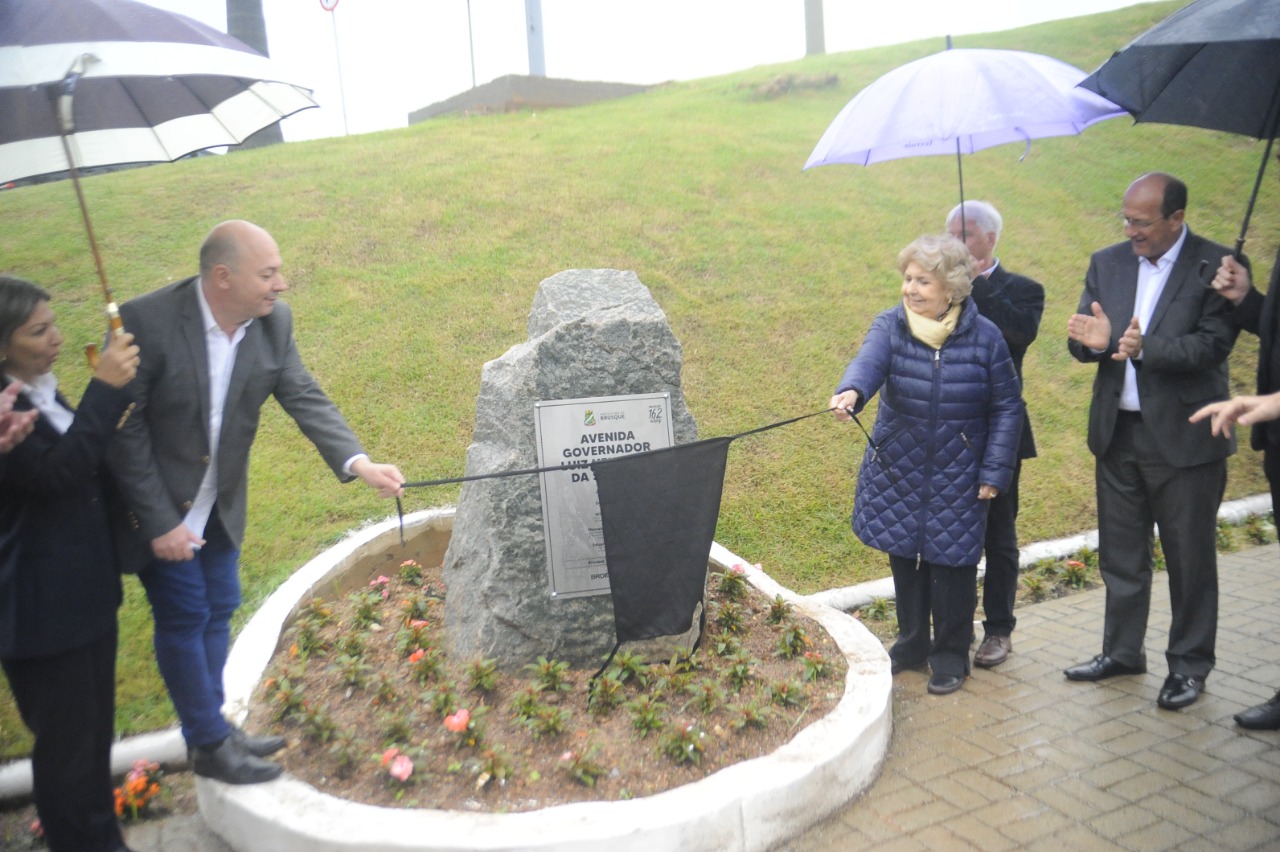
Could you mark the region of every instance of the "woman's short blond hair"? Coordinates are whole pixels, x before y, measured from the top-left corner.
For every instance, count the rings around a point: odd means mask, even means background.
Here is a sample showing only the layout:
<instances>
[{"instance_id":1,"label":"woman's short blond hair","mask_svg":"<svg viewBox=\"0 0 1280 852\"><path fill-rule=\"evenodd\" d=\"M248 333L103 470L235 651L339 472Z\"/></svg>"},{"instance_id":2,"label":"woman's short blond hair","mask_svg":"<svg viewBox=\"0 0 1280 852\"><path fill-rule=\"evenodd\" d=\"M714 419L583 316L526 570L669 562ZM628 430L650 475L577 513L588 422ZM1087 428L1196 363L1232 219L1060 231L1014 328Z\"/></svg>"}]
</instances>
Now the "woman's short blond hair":
<instances>
[{"instance_id":1,"label":"woman's short blond hair","mask_svg":"<svg viewBox=\"0 0 1280 852\"><path fill-rule=\"evenodd\" d=\"M939 279L949 294L950 301L954 303L962 301L971 294L974 274L970 255L966 246L950 234L923 235L914 240L899 252L897 266L899 272L904 273L907 266L913 262Z\"/></svg>"}]
</instances>

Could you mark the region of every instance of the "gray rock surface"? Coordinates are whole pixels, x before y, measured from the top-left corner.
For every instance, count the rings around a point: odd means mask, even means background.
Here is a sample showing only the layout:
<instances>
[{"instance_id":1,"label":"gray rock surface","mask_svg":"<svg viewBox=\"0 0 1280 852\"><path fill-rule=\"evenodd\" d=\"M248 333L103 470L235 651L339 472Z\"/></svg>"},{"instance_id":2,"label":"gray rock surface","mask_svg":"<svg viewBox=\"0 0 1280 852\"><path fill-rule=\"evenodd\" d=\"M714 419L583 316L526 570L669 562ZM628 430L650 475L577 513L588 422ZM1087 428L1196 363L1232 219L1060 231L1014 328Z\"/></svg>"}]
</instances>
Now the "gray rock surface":
<instances>
[{"instance_id":1,"label":"gray rock surface","mask_svg":"<svg viewBox=\"0 0 1280 852\"><path fill-rule=\"evenodd\" d=\"M599 270L567 270L541 282L528 321L529 339L483 367L473 440L467 454L466 475L537 467L535 403L541 401L670 391L672 420L676 444L697 440L696 425L685 403L681 386L682 351L661 309L633 271ZM598 664L615 642L611 596L552 599L550 593L538 476L526 475L465 483L461 490L451 542L445 558L446 630L453 653L468 657L495 657L504 668L515 669L544 655L582 666Z\"/></svg>"}]
</instances>

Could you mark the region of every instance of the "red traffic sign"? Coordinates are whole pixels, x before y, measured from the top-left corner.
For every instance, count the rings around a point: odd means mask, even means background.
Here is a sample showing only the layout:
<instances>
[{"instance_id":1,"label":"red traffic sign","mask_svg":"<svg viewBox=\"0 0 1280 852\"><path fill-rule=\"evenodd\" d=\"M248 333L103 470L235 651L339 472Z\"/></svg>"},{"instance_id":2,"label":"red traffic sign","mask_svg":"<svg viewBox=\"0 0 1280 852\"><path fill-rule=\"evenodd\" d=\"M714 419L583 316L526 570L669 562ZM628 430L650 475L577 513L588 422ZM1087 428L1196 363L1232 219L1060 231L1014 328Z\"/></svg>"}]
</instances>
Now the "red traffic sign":
<instances>
[{"instance_id":1,"label":"red traffic sign","mask_svg":"<svg viewBox=\"0 0 1280 852\"><path fill-rule=\"evenodd\" d=\"M319 0L320 4L324 10L331 12L335 9L338 4L339 0Z\"/></svg>"}]
</instances>

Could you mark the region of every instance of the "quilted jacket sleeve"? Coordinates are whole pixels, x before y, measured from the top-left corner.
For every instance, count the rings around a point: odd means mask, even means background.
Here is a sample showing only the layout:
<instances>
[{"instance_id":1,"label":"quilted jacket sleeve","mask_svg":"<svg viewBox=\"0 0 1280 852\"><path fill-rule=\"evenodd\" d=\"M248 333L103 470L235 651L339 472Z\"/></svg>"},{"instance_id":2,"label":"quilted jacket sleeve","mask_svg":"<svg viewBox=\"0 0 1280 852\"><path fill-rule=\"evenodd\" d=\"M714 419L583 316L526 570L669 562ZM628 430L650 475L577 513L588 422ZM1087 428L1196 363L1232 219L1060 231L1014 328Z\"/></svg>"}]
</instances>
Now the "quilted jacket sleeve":
<instances>
[{"instance_id":1,"label":"quilted jacket sleeve","mask_svg":"<svg viewBox=\"0 0 1280 852\"><path fill-rule=\"evenodd\" d=\"M883 385L889 373L891 358L891 348L890 333L893 314L892 309L880 314L875 318L858 352L847 367L843 376L835 391L836 395L848 390L854 390L860 395L855 413L860 412Z\"/></svg>"},{"instance_id":2,"label":"quilted jacket sleeve","mask_svg":"<svg viewBox=\"0 0 1280 852\"><path fill-rule=\"evenodd\" d=\"M980 477L980 483L990 485L1004 492L1010 487L1019 446L1023 419L1025 415L1020 383L1005 341L997 331L995 335L989 335L991 403L988 418L988 440Z\"/></svg>"}]
</instances>

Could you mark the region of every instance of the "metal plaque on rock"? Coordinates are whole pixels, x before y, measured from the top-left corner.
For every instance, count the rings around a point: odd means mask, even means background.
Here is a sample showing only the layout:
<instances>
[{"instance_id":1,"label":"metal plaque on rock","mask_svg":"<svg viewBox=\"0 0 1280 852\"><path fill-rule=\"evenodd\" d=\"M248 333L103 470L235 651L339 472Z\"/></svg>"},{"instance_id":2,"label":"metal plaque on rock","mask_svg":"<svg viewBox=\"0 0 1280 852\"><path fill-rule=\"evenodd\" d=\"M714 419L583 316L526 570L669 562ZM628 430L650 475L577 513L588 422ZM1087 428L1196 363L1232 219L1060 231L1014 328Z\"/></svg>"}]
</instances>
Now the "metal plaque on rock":
<instances>
[{"instance_id":1,"label":"metal plaque on rock","mask_svg":"<svg viewBox=\"0 0 1280 852\"><path fill-rule=\"evenodd\" d=\"M577 597L606 594L610 591L597 490L589 466L593 462L672 446L674 441L669 392L535 402L536 437L539 468L558 465L563 469L540 474L540 485L551 597Z\"/></svg>"}]
</instances>

